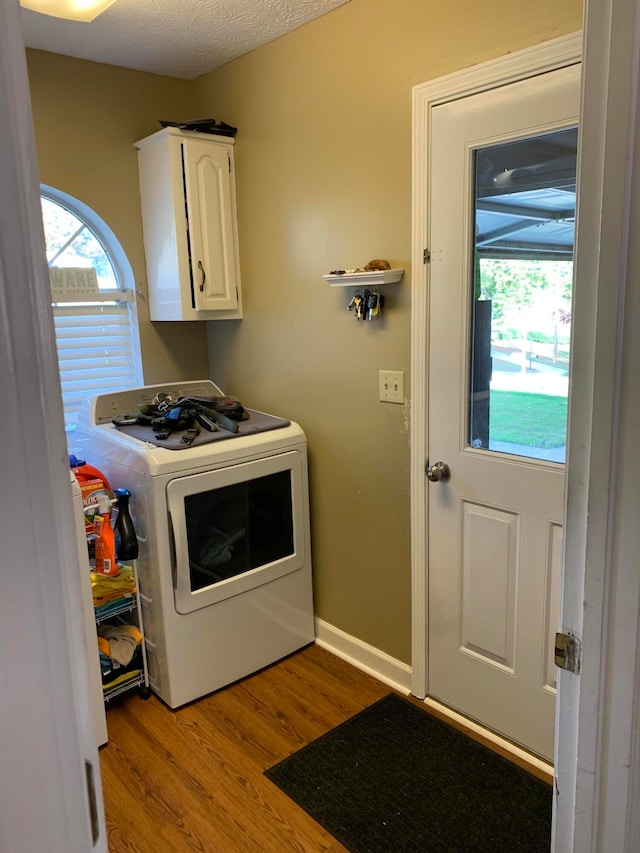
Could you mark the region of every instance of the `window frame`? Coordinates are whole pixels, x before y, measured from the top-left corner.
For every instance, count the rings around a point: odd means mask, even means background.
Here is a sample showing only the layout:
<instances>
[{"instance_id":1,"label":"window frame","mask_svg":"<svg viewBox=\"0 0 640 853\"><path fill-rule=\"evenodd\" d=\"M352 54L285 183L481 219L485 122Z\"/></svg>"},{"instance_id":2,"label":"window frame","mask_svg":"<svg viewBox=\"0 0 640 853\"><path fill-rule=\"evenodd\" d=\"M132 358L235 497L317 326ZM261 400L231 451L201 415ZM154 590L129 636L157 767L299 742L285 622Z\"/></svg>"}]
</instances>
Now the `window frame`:
<instances>
[{"instance_id":1,"label":"window frame","mask_svg":"<svg viewBox=\"0 0 640 853\"><path fill-rule=\"evenodd\" d=\"M119 290L130 291L135 295L135 280L130 263L116 235L103 219L90 207L78 199L59 189L40 183L40 196L66 209L90 229L104 250L112 265ZM135 298L130 301L135 302Z\"/></svg>"},{"instance_id":2,"label":"window frame","mask_svg":"<svg viewBox=\"0 0 640 853\"><path fill-rule=\"evenodd\" d=\"M143 375L134 274L130 263L116 235L103 219L85 203L63 191L46 184L40 184L40 196L66 210L87 227L100 245L112 266L118 289L100 291L101 298L87 303L88 316L91 304L97 311L100 306L116 304L128 312L129 339L133 358L131 364L134 384L120 387L135 387L143 384ZM65 428L70 451L74 442L76 415L71 423L68 419L65 405ZM61 312L71 307L77 307L84 303L51 302L52 312L55 319L57 309ZM58 369L61 376L62 370L58 359ZM96 388L93 393L99 393L100 389ZM91 395L91 390L87 390L87 396Z\"/></svg>"}]
</instances>

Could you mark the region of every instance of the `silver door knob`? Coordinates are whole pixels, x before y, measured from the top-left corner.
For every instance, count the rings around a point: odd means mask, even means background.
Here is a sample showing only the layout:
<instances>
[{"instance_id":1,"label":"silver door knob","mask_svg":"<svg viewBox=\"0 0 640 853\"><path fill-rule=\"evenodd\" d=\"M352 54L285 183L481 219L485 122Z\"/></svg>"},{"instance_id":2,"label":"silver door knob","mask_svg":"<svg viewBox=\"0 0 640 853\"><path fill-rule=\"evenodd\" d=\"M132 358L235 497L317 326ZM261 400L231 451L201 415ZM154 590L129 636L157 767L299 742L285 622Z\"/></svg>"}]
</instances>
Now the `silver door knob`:
<instances>
[{"instance_id":1,"label":"silver door knob","mask_svg":"<svg viewBox=\"0 0 640 853\"><path fill-rule=\"evenodd\" d=\"M449 466L446 463L439 461L430 466L427 460L425 468L427 478L432 482L445 482L449 480L451 474Z\"/></svg>"}]
</instances>

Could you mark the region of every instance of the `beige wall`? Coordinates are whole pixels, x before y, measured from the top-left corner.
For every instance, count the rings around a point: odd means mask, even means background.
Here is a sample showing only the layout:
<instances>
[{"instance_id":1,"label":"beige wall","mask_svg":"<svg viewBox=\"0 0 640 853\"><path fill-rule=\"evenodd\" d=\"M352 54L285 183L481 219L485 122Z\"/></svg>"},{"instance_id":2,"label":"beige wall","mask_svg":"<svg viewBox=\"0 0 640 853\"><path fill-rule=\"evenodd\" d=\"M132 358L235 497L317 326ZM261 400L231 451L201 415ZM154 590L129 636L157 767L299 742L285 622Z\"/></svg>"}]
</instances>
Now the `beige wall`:
<instances>
[{"instance_id":1,"label":"beige wall","mask_svg":"<svg viewBox=\"0 0 640 853\"><path fill-rule=\"evenodd\" d=\"M125 250L133 269L136 288L144 292L137 302L145 383L205 377L208 372L206 330L201 323L149 323L146 279L138 185L137 158L133 142L159 129L158 120L188 118L192 115L191 83L185 81L88 62L39 51L28 51L28 64L40 180L79 199L95 210L114 232Z\"/></svg>"},{"instance_id":2,"label":"beige wall","mask_svg":"<svg viewBox=\"0 0 640 853\"><path fill-rule=\"evenodd\" d=\"M211 373L214 379L249 404L300 421L309 442L316 611L320 618L407 663L410 659L409 407L378 403L378 369L404 370L408 389L410 364L411 220L411 86L462 68L581 28L582 0L496 0L446 3L424 0L354 0L340 9L195 81L195 115L216 117L237 126L237 179L245 320L209 323ZM386 287L385 320L359 323L345 309L351 291L327 286L321 276L332 269L361 266L375 256L407 269L402 283Z\"/></svg>"}]
</instances>

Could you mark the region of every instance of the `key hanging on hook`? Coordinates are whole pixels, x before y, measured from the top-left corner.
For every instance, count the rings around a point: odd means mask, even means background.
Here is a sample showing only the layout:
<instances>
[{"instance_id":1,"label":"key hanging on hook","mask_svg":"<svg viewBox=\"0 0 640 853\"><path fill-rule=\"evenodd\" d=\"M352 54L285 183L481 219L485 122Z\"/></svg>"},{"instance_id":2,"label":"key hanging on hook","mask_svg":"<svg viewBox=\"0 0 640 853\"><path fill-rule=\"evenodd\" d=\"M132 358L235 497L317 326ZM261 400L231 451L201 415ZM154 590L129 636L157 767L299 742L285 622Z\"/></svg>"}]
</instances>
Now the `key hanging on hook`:
<instances>
[{"instance_id":1,"label":"key hanging on hook","mask_svg":"<svg viewBox=\"0 0 640 853\"><path fill-rule=\"evenodd\" d=\"M362 311L363 296L361 290L356 290L353 301L356 319L359 321L361 317Z\"/></svg>"},{"instance_id":2,"label":"key hanging on hook","mask_svg":"<svg viewBox=\"0 0 640 853\"><path fill-rule=\"evenodd\" d=\"M367 301L367 316L370 321L375 315L377 309L378 299L378 295L376 291L371 292Z\"/></svg>"}]
</instances>

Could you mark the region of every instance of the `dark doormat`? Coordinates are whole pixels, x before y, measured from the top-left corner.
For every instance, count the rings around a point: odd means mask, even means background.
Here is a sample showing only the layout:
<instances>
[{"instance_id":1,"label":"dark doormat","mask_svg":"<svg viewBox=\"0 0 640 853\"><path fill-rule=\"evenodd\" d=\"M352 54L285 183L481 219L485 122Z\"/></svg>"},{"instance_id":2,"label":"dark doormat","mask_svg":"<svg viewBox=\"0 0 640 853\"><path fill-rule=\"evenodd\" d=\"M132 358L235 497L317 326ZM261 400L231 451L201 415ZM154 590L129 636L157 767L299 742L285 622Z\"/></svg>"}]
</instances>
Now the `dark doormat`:
<instances>
[{"instance_id":1,"label":"dark doormat","mask_svg":"<svg viewBox=\"0 0 640 853\"><path fill-rule=\"evenodd\" d=\"M552 803L552 788L396 694L390 694L268 770L265 775L353 853L548 853L550 847Z\"/></svg>"}]
</instances>

